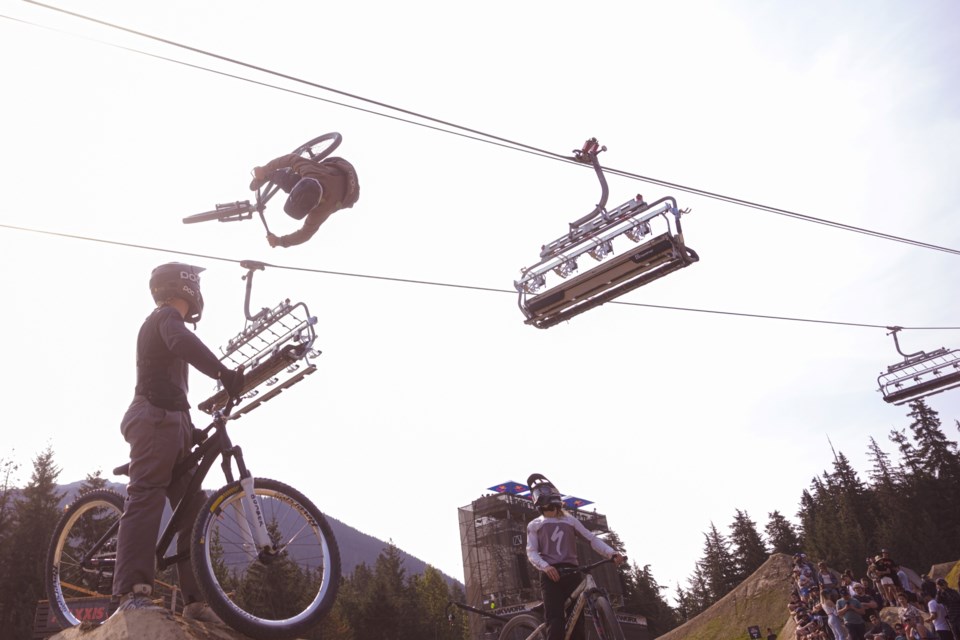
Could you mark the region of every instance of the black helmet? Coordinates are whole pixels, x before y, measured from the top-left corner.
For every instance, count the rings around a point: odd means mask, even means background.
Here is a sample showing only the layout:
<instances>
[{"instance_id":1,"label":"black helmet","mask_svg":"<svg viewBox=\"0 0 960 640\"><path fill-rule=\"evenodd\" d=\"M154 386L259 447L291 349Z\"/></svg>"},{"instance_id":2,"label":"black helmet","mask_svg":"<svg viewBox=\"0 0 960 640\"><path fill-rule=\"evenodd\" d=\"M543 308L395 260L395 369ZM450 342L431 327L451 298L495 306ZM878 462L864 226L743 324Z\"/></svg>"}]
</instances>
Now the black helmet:
<instances>
[{"instance_id":1,"label":"black helmet","mask_svg":"<svg viewBox=\"0 0 960 640\"><path fill-rule=\"evenodd\" d=\"M537 508L542 512L546 506L552 505L558 508L562 507L562 495L556 488L547 478L540 474L531 474L527 481L527 485L530 487L532 500Z\"/></svg>"},{"instance_id":2,"label":"black helmet","mask_svg":"<svg viewBox=\"0 0 960 640\"><path fill-rule=\"evenodd\" d=\"M198 322L201 317L204 304L200 289L200 273L205 269L183 263L173 262L156 267L151 273L150 288L154 301L161 305L173 298L180 298L188 303L188 312L184 320L193 323Z\"/></svg>"},{"instance_id":3,"label":"black helmet","mask_svg":"<svg viewBox=\"0 0 960 640\"><path fill-rule=\"evenodd\" d=\"M319 181L313 178L301 178L291 190L284 206L284 211L291 217L297 220L301 220L315 207L319 204L323 193L323 189Z\"/></svg>"}]
</instances>

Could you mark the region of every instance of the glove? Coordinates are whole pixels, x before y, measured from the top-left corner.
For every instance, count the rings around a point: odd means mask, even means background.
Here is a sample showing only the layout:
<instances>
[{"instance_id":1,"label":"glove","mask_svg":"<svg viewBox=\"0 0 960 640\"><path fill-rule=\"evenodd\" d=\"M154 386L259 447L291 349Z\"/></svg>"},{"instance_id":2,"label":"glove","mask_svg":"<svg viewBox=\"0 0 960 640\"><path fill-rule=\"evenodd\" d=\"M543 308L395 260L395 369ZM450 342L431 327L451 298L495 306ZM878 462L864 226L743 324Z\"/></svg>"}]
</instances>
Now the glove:
<instances>
[{"instance_id":1,"label":"glove","mask_svg":"<svg viewBox=\"0 0 960 640\"><path fill-rule=\"evenodd\" d=\"M244 383L244 374L242 365L235 370L225 369L220 373L220 380L228 394L232 398L238 398L243 391Z\"/></svg>"},{"instance_id":2,"label":"glove","mask_svg":"<svg viewBox=\"0 0 960 640\"><path fill-rule=\"evenodd\" d=\"M274 248L280 245L279 237L272 233L268 233L267 236L268 243L270 247Z\"/></svg>"},{"instance_id":3,"label":"glove","mask_svg":"<svg viewBox=\"0 0 960 640\"><path fill-rule=\"evenodd\" d=\"M250 191L255 191L265 182L265 178L262 167L256 167L252 170L253 178L249 187Z\"/></svg>"},{"instance_id":4,"label":"glove","mask_svg":"<svg viewBox=\"0 0 960 640\"><path fill-rule=\"evenodd\" d=\"M198 446L204 442L207 438L207 434L202 430L194 427L192 431L192 442L194 446Z\"/></svg>"}]
</instances>

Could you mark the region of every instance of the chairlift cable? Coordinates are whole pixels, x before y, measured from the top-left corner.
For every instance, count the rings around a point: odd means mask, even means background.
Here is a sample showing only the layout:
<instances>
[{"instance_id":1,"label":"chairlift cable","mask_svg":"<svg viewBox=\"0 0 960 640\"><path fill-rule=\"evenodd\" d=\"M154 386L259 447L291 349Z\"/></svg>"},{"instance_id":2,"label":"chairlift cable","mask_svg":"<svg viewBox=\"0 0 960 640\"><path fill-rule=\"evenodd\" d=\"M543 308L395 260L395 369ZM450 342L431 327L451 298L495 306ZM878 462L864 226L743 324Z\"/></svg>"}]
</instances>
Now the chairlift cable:
<instances>
[{"instance_id":1,"label":"chairlift cable","mask_svg":"<svg viewBox=\"0 0 960 640\"><path fill-rule=\"evenodd\" d=\"M22 0L30 4L189 51L226 62L371 104L441 125L441 127L415 122L387 114L337 102L284 88L148 53L135 49L114 45L120 48L234 78L366 112L499 146L574 164L580 164L570 157L416 112L323 85L297 77L188 45L33 0ZM741 206L865 235L956 255L960 255L960 250L837 222L710 191L682 185L626 171L605 167L606 172L655 185L668 187L704 197L718 200ZM442 127L450 127L474 135L468 135Z\"/></svg>"},{"instance_id":2,"label":"chairlift cable","mask_svg":"<svg viewBox=\"0 0 960 640\"><path fill-rule=\"evenodd\" d=\"M897 326L902 330L960 330L960 326L907 326L890 324L862 323L739 312L613 300L607 304L613 304L664 310L700 313L759 319L797 322L887 330L892 326ZM516 296L515 290L445 282L356 273L269 263L264 263L265 266L277 269L343 277L358 278L398 283L451 288L492 293L504 293ZM32 228L0 223L0 228L77 240L178 255L215 261L241 264L243 260L185 251L67 233Z\"/></svg>"}]
</instances>

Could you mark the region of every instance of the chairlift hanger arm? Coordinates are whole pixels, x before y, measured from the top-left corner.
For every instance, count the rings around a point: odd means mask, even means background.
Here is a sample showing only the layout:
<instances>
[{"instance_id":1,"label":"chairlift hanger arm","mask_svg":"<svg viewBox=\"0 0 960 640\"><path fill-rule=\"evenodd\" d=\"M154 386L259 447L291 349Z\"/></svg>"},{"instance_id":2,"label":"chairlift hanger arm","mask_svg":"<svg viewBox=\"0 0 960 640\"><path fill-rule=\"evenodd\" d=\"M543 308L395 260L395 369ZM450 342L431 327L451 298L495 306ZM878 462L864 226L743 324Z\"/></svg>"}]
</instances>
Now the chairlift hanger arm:
<instances>
[{"instance_id":1,"label":"chairlift hanger arm","mask_svg":"<svg viewBox=\"0 0 960 640\"><path fill-rule=\"evenodd\" d=\"M574 151L575 159L579 162L585 163L589 162L593 167L601 185L601 197L600 201L590 213L575 221L570 224L570 235L573 236L581 225L591 219L599 213L604 211L608 199L609 191L607 182L598 158L600 152L606 151L606 146L600 146L596 138L591 138L586 141L581 149Z\"/></svg>"},{"instance_id":2,"label":"chairlift hanger arm","mask_svg":"<svg viewBox=\"0 0 960 640\"><path fill-rule=\"evenodd\" d=\"M265 271L266 264L258 261L250 260L245 260L240 262L240 266L249 270L241 279L246 280L244 309L245 317L248 321L253 321L258 317L262 316L266 308L262 309L256 316L252 316L250 312L250 304L253 276L256 270Z\"/></svg>"}]
</instances>

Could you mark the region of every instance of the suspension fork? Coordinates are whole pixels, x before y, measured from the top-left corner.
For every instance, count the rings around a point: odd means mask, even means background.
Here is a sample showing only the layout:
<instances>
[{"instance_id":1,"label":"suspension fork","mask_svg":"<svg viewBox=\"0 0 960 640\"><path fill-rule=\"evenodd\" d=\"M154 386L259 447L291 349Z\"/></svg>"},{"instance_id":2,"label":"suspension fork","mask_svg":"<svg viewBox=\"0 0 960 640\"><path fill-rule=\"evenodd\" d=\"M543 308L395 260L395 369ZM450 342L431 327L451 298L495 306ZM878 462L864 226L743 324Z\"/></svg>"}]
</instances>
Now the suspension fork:
<instances>
[{"instance_id":1,"label":"suspension fork","mask_svg":"<svg viewBox=\"0 0 960 640\"><path fill-rule=\"evenodd\" d=\"M273 551L273 544L270 538L259 500L255 492L254 478L246 466L239 446L233 446L225 456L222 465L225 475L229 482L233 481L230 459L236 459L240 486L243 493L240 500L240 507L232 509L232 516L243 537L244 547L255 551L261 560L271 555Z\"/></svg>"}]
</instances>

